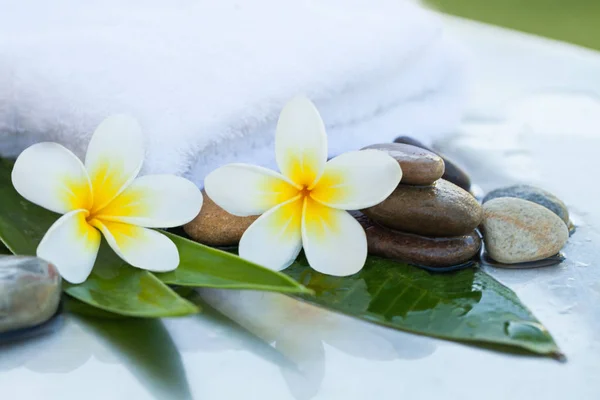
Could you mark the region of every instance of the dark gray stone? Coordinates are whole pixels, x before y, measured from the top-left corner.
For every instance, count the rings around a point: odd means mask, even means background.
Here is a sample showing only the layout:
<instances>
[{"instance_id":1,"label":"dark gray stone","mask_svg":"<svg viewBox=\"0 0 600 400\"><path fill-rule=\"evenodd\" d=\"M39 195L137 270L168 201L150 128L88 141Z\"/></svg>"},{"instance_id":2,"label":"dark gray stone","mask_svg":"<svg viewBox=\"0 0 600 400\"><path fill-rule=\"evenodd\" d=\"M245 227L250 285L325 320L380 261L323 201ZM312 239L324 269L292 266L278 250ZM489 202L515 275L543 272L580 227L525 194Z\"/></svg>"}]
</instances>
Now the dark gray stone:
<instances>
[{"instance_id":1,"label":"dark gray stone","mask_svg":"<svg viewBox=\"0 0 600 400\"><path fill-rule=\"evenodd\" d=\"M518 198L533 202L547 208L561 218L565 224L569 225L569 213L565 204L559 199L551 193L540 188L528 185L517 185L509 187L501 188L492 191L485 196L483 200L484 204L489 201L496 198L505 198L503 197Z\"/></svg>"}]
</instances>

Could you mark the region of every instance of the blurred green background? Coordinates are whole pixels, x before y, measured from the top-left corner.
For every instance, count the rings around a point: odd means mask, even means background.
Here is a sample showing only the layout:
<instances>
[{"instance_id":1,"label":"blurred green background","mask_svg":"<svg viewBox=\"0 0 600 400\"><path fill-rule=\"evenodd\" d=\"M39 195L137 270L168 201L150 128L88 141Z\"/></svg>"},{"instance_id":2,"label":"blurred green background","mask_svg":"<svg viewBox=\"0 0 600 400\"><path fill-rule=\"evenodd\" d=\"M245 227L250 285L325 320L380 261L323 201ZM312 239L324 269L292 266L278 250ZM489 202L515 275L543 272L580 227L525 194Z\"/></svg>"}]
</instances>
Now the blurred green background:
<instances>
[{"instance_id":1,"label":"blurred green background","mask_svg":"<svg viewBox=\"0 0 600 400\"><path fill-rule=\"evenodd\" d=\"M424 0L430 5L446 13L535 34L569 42L590 48L600 50L600 0Z\"/></svg>"}]
</instances>

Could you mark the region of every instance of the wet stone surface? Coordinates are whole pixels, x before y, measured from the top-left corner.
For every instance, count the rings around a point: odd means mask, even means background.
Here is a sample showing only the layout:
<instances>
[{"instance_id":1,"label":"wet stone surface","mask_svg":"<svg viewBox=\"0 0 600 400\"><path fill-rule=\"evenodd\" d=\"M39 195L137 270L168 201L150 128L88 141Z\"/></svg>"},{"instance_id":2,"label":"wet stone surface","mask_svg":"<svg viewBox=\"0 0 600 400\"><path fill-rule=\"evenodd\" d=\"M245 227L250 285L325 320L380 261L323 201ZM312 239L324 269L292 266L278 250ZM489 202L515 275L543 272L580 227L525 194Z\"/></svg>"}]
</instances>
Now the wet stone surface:
<instances>
[{"instance_id":1,"label":"wet stone surface","mask_svg":"<svg viewBox=\"0 0 600 400\"><path fill-rule=\"evenodd\" d=\"M445 170L442 179L449 181L462 188L467 191L470 191L471 185L471 180L467 173L453 162L416 139L406 136L400 136L394 140L394 143L402 143L422 148L439 155L443 160L445 164Z\"/></svg>"},{"instance_id":2,"label":"wet stone surface","mask_svg":"<svg viewBox=\"0 0 600 400\"><path fill-rule=\"evenodd\" d=\"M368 146L363 149L373 149L383 151L399 162L402 169L402 178L401 183L411 185L430 185L434 182L442 177L444 173L444 162L441 157L434 153L425 149L407 144L395 143L387 143Z\"/></svg>"},{"instance_id":3,"label":"wet stone surface","mask_svg":"<svg viewBox=\"0 0 600 400\"><path fill-rule=\"evenodd\" d=\"M433 237L449 237L467 235L471 234L481 222L483 216L481 206L472 195L459 187L445 180L438 180L434 185L426 187L414 186L400 184L388 198L377 205L361 211L374 221L386 227L404 232Z\"/></svg>"},{"instance_id":4,"label":"wet stone surface","mask_svg":"<svg viewBox=\"0 0 600 400\"><path fill-rule=\"evenodd\" d=\"M56 268L52 265L36 257L0 256L0 333L31 327L42 323L51 318L57 311L61 296L61 279Z\"/></svg>"},{"instance_id":5,"label":"wet stone surface","mask_svg":"<svg viewBox=\"0 0 600 400\"><path fill-rule=\"evenodd\" d=\"M397 231L382 227L371 221L364 215L354 215L366 231L369 253L386 258L421 266L436 267L447 267L462 264L470 260L479 253L481 245L481 239L476 232L457 237L441 238L431 238Z\"/></svg>"},{"instance_id":6,"label":"wet stone surface","mask_svg":"<svg viewBox=\"0 0 600 400\"><path fill-rule=\"evenodd\" d=\"M240 217L230 214L224 210L212 201L205 191L202 191L204 202L201 210L198 216L193 220L184 226L185 232L194 240L201 243L212 246L233 246L238 245L242 235L245 231L259 216Z\"/></svg>"}]
</instances>

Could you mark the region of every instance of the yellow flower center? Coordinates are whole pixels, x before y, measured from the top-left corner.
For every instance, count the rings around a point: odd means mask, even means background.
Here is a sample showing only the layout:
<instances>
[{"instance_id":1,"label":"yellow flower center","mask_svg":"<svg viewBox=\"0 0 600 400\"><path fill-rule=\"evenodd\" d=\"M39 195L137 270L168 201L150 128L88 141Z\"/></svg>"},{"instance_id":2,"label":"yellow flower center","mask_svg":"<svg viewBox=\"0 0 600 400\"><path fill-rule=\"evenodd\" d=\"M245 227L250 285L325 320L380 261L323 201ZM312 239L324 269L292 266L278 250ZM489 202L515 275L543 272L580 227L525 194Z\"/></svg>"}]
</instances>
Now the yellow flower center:
<instances>
[{"instance_id":1,"label":"yellow flower center","mask_svg":"<svg viewBox=\"0 0 600 400\"><path fill-rule=\"evenodd\" d=\"M86 222L90 223L95 219L96 219L97 212L91 212L89 209L86 214Z\"/></svg>"},{"instance_id":2,"label":"yellow flower center","mask_svg":"<svg viewBox=\"0 0 600 400\"><path fill-rule=\"evenodd\" d=\"M302 198L309 197L312 190L312 187L310 190L307 185L303 185L302 189L299 190L298 194L302 196Z\"/></svg>"},{"instance_id":3,"label":"yellow flower center","mask_svg":"<svg viewBox=\"0 0 600 400\"><path fill-rule=\"evenodd\" d=\"M98 219L97 216L97 211L93 211L93 207L92 207L88 209L84 209L83 215L84 215L85 222L90 225L95 226L94 221Z\"/></svg>"}]
</instances>

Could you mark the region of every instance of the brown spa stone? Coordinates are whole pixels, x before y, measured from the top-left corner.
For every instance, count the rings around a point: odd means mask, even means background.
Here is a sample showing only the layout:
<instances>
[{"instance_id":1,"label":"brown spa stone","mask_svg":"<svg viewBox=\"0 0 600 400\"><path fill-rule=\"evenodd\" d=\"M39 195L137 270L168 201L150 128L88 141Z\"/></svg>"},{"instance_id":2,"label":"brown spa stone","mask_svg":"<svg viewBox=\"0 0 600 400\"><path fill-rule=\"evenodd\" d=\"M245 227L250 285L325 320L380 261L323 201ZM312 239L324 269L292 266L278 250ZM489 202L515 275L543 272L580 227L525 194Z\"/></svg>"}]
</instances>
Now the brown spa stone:
<instances>
[{"instance_id":1,"label":"brown spa stone","mask_svg":"<svg viewBox=\"0 0 600 400\"><path fill-rule=\"evenodd\" d=\"M382 227L371 221L366 216L362 215L357 218L365 230L367 238L369 254L412 264L431 267L447 267L462 264L470 260L479 252L481 245L481 239L476 232L461 236L444 238L433 238L415 235L397 231Z\"/></svg>"},{"instance_id":2,"label":"brown spa stone","mask_svg":"<svg viewBox=\"0 0 600 400\"><path fill-rule=\"evenodd\" d=\"M436 152L424 144L417 140L408 136L400 136L395 139L393 143L401 143L416 146L428 150L437 154L444 160L445 166L445 170L442 178L453 183L467 191L469 191L471 187L471 182L467 173L454 163L442 155Z\"/></svg>"},{"instance_id":3,"label":"brown spa stone","mask_svg":"<svg viewBox=\"0 0 600 400\"><path fill-rule=\"evenodd\" d=\"M402 169L402 178L401 183L411 185L429 185L442 177L444 173L445 168L443 159L434 153L425 149L408 144L392 143L385 143L368 146L362 149L373 149L383 151L399 162Z\"/></svg>"},{"instance_id":4,"label":"brown spa stone","mask_svg":"<svg viewBox=\"0 0 600 400\"><path fill-rule=\"evenodd\" d=\"M362 210L364 214L374 221L386 227L404 232L433 237L451 237L471 234L483 219L482 207L472 195L459 187L445 180L438 180L434 185L426 187L400 184L388 198L378 205Z\"/></svg>"},{"instance_id":5,"label":"brown spa stone","mask_svg":"<svg viewBox=\"0 0 600 400\"><path fill-rule=\"evenodd\" d=\"M186 233L193 239L198 242L212 246L233 246L238 245L242 235L245 231L259 216L241 217L235 216L225 211L211 200L204 190L202 192L204 200L202 208L197 217L183 227Z\"/></svg>"}]
</instances>

